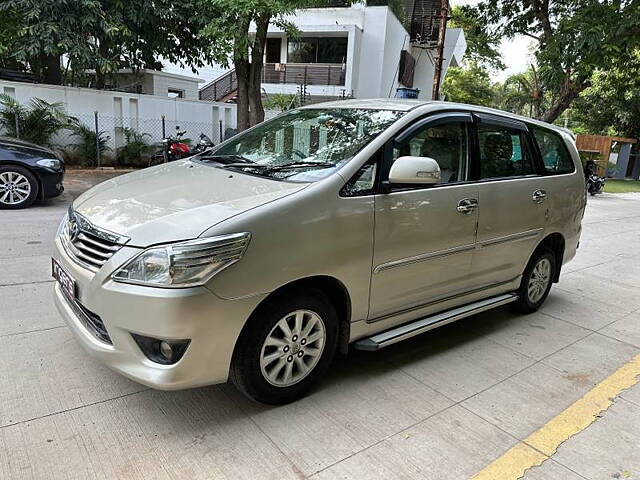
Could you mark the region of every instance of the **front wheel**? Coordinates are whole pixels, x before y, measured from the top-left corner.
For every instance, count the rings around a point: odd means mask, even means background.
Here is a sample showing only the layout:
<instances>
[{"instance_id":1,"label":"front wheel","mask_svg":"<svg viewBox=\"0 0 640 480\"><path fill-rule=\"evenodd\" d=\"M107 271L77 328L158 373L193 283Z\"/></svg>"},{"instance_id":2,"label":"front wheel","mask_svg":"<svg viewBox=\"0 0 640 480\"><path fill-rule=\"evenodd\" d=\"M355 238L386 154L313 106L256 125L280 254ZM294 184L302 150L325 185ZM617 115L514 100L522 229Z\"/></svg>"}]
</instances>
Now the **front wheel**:
<instances>
[{"instance_id":1,"label":"front wheel","mask_svg":"<svg viewBox=\"0 0 640 480\"><path fill-rule=\"evenodd\" d=\"M516 310L522 313L530 313L536 311L544 302L549 294L556 271L556 258L553 252L549 249L541 249L534 252L523 274L521 284L517 292L519 298L513 305Z\"/></svg>"},{"instance_id":2,"label":"front wheel","mask_svg":"<svg viewBox=\"0 0 640 480\"><path fill-rule=\"evenodd\" d=\"M269 404L285 404L303 397L325 374L335 354L338 337L338 320L335 308L323 292L315 289L292 291L269 300L252 315L239 338L235 349L230 372L231 379L238 389L254 400Z\"/></svg>"},{"instance_id":3,"label":"front wheel","mask_svg":"<svg viewBox=\"0 0 640 480\"><path fill-rule=\"evenodd\" d=\"M38 190L38 183L35 176L28 170L20 166L9 165L0 167L0 208L9 209L16 209L25 208L33 204L37 198Z\"/></svg>"}]
</instances>

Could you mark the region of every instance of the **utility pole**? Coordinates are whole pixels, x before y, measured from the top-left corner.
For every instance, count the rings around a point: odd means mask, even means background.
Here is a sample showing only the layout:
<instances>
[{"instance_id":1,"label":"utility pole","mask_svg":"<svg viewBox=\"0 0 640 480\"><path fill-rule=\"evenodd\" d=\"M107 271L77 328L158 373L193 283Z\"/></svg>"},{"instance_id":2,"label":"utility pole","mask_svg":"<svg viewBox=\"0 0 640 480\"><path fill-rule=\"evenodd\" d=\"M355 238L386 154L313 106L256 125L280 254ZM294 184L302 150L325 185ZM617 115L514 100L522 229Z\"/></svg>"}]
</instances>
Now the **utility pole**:
<instances>
[{"instance_id":1,"label":"utility pole","mask_svg":"<svg viewBox=\"0 0 640 480\"><path fill-rule=\"evenodd\" d=\"M432 100L439 100L439 96L441 83L441 77L444 52L444 47L447 22L448 21L449 5L448 0L441 0L441 6L439 19L440 21L438 36L437 51L435 62L435 67L432 96Z\"/></svg>"}]
</instances>

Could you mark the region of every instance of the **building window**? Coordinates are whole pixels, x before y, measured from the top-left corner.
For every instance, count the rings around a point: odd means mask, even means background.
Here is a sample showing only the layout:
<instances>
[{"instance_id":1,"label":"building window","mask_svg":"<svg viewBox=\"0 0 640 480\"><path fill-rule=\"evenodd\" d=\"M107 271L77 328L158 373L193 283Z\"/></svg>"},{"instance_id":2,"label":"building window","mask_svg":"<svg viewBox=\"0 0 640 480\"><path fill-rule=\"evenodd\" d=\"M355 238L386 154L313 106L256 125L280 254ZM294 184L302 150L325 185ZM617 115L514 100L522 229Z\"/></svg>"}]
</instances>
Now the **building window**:
<instances>
[{"instance_id":1,"label":"building window","mask_svg":"<svg viewBox=\"0 0 640 480\"><path fill-rule=\"evenodd\" d=\"M185 94L184 90L172 88L168 88L168 97L171 98L184 98Z\"/></svg>"},{"instance_id":2,"label":"building window","mask_svg":"<svg viewBox=\"0 0 640 480\"><path fill-rule=\"evenodd\" d=\"M324 63L343 64L346 62L347 50L347 37L326 37L322 38L310 37L304 37L298 40L289 40L288 45L288 63Z\"/></svg>"}]
</instances>

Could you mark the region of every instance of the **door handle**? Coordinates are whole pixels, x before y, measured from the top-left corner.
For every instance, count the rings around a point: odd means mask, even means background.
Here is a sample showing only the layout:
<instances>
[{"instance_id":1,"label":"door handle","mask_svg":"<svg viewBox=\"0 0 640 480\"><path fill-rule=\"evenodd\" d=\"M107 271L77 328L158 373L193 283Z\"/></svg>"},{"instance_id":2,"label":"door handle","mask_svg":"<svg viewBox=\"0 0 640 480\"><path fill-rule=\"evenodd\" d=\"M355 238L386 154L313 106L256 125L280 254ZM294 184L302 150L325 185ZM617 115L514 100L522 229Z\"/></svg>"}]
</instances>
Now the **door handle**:
<instances>
[{"instance_id":1,"label":"door handle","mask_svg":"<svg viewBox=\"0 0 640 480\"><path fill-rule=\"evenodd\" d=\"M477 208L478 204L478 200L474 198L464 198L459 201L456 209L459 213L467 215L472 213Z\"/></svg>"},{"instance_id":2,"label":"door handle","mask_svg":"<svg viewBox=\"0 0 640 480\"><path fill-rule=\"evenodd\" d=\"M532 200L536 203L542 203L546 198L546 191L544 190L535 190L532 195Z\"/></svg>"}]
</instances>

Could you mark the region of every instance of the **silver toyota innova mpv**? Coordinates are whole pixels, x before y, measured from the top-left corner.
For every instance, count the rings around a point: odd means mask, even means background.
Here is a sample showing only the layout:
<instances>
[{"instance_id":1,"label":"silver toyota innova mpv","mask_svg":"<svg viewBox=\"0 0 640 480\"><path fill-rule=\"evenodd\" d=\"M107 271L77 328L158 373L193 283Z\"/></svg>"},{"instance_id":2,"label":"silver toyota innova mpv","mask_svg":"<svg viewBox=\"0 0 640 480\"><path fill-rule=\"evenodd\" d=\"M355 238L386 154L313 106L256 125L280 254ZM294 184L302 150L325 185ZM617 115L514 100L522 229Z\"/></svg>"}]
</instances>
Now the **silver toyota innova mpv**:
<instances>
[{"instance_id":1,"label":"silver toyota innova mpv","mask_svg":"<svg viewBox=\"0 0 640 480\"><path fill-rule=\"evenodd\" d=\"M544 302L563 265L576 254L586 200L582 168L572 135L562 128L503 112L462 104L386 99L338 101L296 109L260 124L196 156L121 176L92 188L74 201L58 230L52 263L57 307L80 343L110 368L138 382L159 389L182 389L232 380L241 391L259 401L278 405L302 397L325 374L336 353L352 348L373 351L481 311L508 304L525 313L535 311Z\"/></svg>"}]
</instances>

